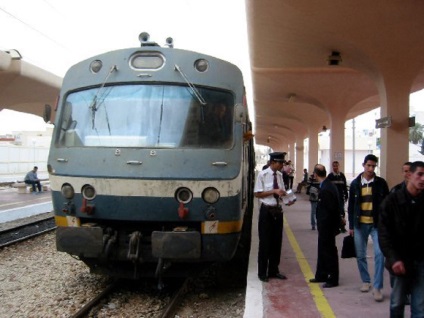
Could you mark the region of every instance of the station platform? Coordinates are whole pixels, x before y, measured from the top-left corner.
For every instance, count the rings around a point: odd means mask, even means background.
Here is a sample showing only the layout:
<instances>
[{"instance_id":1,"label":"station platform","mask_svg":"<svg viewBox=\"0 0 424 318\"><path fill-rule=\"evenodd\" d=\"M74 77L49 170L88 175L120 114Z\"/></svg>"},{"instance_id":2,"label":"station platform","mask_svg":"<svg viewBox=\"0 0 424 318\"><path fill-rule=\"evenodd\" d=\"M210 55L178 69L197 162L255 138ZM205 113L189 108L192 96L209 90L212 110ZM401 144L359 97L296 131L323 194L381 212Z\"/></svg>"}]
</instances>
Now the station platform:
<instances>
[{"instance_id":1,"label":"station platform","mask_svg":"<svg viewBox=\"0 0 424 318\"><path fill-rule=\"evenodd\" d=\"M320 284L309 284L309 279L314 277L317 254L317 231L312 231L310 224L310 203L306 194L298 194L296 204L284 208L284 225L283 242L280 266L280 271L288 276L287 280L270 279L267 283L261 282L257 276L258 235L257 231L258 209L256 198L253 220L252 233L252 239L247 280L244 318L304 318L329 317L354 318L363 317L384 318L389 317L389 304L390 288L388 271L384 272L384 284L383 293L385 298L383 302L376 302L373 297L372 292L362 293L359 289L362 283L360 279L355 259L339 259L340 274L339 287L323 289ZM20 217L17 211L28 213L39 213L48 212L51 204L51 192L47 191L37 195L29 193L21 194L14 188L0 188L0 226L4 222L9 222L3 217L8 216ZM372 244L371 241L368 248L368 263L371 276L373 278L374 266ZM348 233L337 235L337 244L340 256L343 237ZM410 307L406 306L405 317L410 317ZM32 210L27 211L30 206Z\"/></svg>"},{"instance_id":2,"label":"station platform","mask_svg":"<svg viewBox=\"0 0 424 318\"><path fill-rule=\"evenodd\" d=\"M311 230L310 219L310 204L308 196L304 194L297 194L297 200L295 204L284 208L284 219L283 242L280 265L280 272L284 273L288 278L287 280L271 279L267 282L261 282L257 275L258 234L257 230L258 212L258 203L256 199L253 219L252 234L252 240L247 281L244 318L255 318L259 317L272 318L305 318L330 317L353 318L363 317L384 318L389 317L390 292L389 275L385 269L384 275L383 302L376 302L373 297L372 292L364 293L359 290L362 284L357 266L356 258L343 259L339 258L340 277L339 286L332 288L322 288L322 283L309 283L309 279L314 277L316 267L318 231ZM372 280L374 273L374 264L372 242L370 238L368 249L368 266ZM339 255L341 251L343 238L348 233L341 233L336 238ZM405 317L410 317L410 306L405 307Z\"/></svg>"},{"instance_id":3,"label":"station platform","mask_svg":"<svg viewBox=\"0 0 424 318\"><path fill-rule=\"evenodd\" d=\"M51 201L51 192L47 191L39 193L32 193L28 192L24 193L19 193L18 189L9 186L0 187L0 224L3 223L13 221L46 212L50 212L53 209Z\"/></svg>"}]
</instances>

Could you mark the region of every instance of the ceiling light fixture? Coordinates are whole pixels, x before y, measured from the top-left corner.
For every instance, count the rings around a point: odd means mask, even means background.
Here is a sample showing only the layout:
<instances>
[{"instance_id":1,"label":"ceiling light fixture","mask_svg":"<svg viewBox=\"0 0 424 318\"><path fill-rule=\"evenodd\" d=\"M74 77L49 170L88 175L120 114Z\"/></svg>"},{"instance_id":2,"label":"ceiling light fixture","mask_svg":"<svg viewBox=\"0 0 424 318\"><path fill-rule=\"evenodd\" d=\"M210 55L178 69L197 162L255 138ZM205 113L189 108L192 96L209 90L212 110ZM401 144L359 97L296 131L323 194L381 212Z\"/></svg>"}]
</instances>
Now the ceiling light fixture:
<instances>
[{"instance_id":1,"label":"ceiling light fixture","mask_svg":"<svg viewBox=\"0 0 424 318\"><path fill-rule=\"evenodd\" d=\"M290 103L294 103L296 99L297 95L296 97L296 94L292 93L293 94L289 94L288 97L288 102Z\"/></svg>"},{"instance_id":2,"label":"ceiling light fixture","mask_svg":"<svg viewBox=\"0 0 424 318\"><path fill-rule=\"evenodd\" d=\"M342 61L342 60L340 52L336 51L332 51L330 57L329 55L327 62L328 60L328 65L333 66L339 66Z\"/></svg>"}]
</instances>

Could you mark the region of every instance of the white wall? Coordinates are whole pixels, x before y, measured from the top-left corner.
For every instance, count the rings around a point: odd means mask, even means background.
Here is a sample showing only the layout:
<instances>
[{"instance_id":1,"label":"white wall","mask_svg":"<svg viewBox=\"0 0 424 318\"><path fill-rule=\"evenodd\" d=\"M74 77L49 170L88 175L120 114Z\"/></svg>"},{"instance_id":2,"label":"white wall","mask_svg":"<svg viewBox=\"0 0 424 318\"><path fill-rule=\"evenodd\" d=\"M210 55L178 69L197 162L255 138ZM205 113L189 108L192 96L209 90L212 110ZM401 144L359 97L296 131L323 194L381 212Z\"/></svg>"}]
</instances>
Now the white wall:
<instances>
[{"instance_id":1,"label":"white wall","mask_svg":"<svg viewBox=\"0 0 424 318\"><path fill-rule=\"evenodd\" d=\"M35 166L39 166L38 174L40 178L48 178L47 167L47 162L52 132L52 128L45 131L36 131L14 132L15 141L0 141L0 182L5 182L19 180L19 181L23 180L26 173L31 170Z\"/></svg>"}]
</instances>

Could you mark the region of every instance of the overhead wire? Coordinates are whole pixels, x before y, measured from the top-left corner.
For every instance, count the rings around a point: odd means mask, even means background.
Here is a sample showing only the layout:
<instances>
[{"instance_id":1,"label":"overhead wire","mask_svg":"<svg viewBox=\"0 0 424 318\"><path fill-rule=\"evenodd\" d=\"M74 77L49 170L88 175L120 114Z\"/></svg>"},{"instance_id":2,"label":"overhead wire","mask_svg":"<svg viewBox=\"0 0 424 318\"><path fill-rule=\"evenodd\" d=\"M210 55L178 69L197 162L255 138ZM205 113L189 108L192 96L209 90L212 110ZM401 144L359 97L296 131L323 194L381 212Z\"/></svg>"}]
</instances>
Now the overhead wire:
<instances>
[{"instance_id":1,"label":"overhead wire","mask_svg":"<svg viewBox=\"0 0 424 318\"><path fill-rule=\"evenodd\" d=\"M12 18L18 21L33 31L39 34L50 41L63 48L68 50L69 48L64 45L60 43L43 32L34 27L8 11L1 7L0 6L0 11L4 12L6 14Z\"/></svg>"}]
</instances>

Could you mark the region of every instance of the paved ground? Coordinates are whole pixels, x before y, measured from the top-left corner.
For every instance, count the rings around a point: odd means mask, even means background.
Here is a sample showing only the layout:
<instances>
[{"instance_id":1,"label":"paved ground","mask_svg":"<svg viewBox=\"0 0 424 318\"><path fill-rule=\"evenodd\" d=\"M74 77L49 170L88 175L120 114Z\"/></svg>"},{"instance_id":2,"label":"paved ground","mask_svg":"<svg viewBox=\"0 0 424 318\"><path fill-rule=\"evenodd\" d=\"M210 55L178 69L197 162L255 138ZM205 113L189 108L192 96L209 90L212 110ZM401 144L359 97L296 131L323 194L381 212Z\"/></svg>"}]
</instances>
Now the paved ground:
<instances>
[{"instance_id":1,"label":"paved ground","mask_svg":"<svg viewBox=\"0 0 424 318\"><path fill-rule=\"evenodd\" d=\"M257 277L257 207L255 210L251 252L246 297L246 303L245 318L269 317L285 317L289 318L330 317L355 318L361 317L384 318L389 317L389 301L390 289L388 271L385 272L383 293L385 297L383 302L375 302L371 293L362 293L359 289L362 283L360 279L355 259L339 259L340 273L340 284L337 288L323 289L320 284L310 284L308 280L314 276L317 253L317 231L312 231L310 224L310 204L306 195L300 194L295 205L284 209L285 218L283 245L280 270L288 276L288 280L284 281L274 279L266 283L260 282ZM369 243L368 256L368 262L370 273L373 278L374 267L372 244ZM336 238L340 256L343 237L347 234L339 234ZM410 317L409 312L404 317ZM408 305L406 311L411 310Z\"/></svg>"},{"instance_id":2,"label":"paved ground","mask_svg":"<svg viewBox=\"0 0 424 318\"><path fill-rule=\"evenodd\" d=\"M52 210L51 195L50 191L35 194L29 193L20 194L16 188L0 188L0 223L6 222L21 218L27 217L45 212L49 212Z\"/></svg>"}]
</instances>

